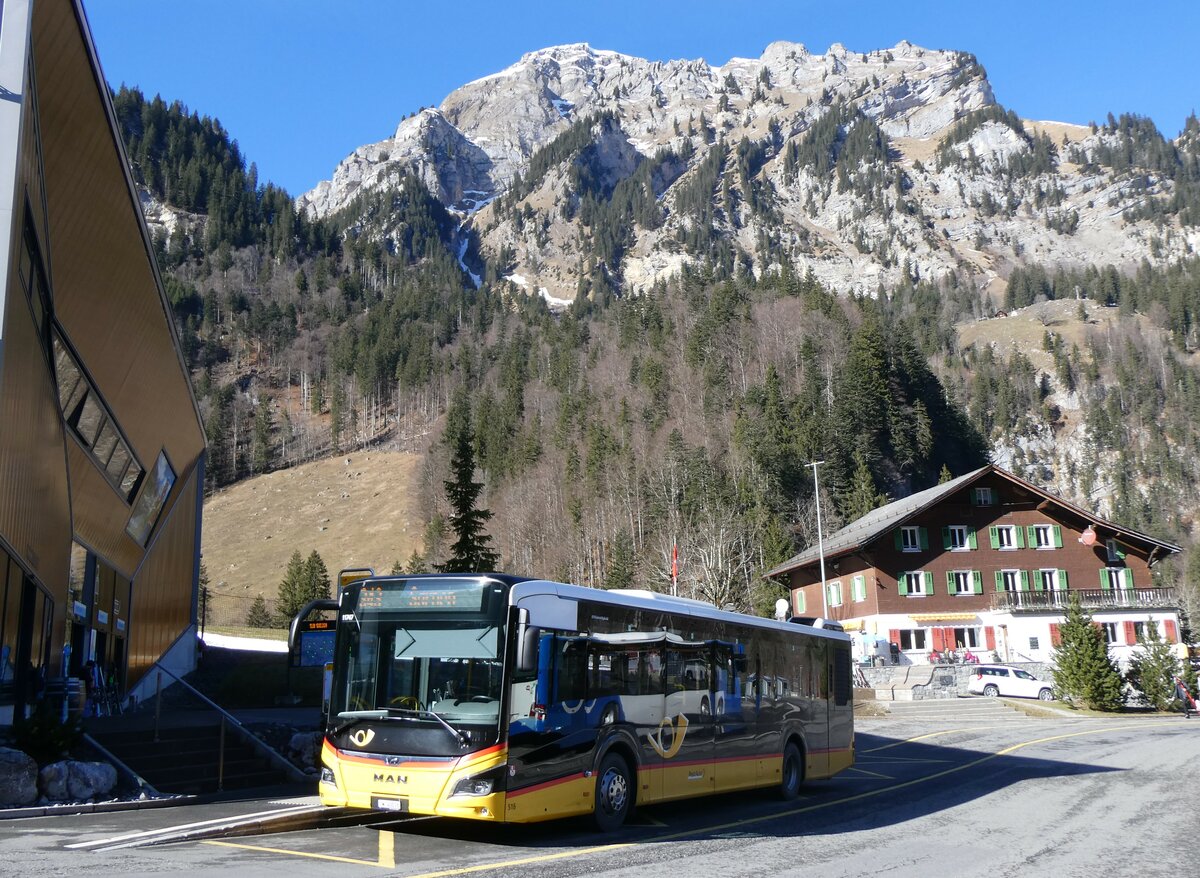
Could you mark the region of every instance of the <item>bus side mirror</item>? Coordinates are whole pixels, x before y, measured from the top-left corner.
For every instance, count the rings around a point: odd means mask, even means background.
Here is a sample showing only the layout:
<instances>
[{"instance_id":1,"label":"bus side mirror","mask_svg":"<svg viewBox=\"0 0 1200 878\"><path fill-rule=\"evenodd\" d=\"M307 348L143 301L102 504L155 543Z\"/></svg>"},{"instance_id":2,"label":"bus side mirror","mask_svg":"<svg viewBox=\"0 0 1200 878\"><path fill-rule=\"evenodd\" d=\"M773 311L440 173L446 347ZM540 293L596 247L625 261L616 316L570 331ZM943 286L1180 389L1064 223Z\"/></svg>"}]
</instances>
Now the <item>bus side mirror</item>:
<instances>
[{"instance_id":1,"label":"bus side mirror","mask_svg":"<svg viewBox=\"0 0 1200 878\"><path fill-rule=\"evenodd\" d=\"M530 624L529 619L529 610L518 607L516 671L524 673L534 672L537 668L537 653L540 636L540 629Z\"/></svg>"}]
</instances>

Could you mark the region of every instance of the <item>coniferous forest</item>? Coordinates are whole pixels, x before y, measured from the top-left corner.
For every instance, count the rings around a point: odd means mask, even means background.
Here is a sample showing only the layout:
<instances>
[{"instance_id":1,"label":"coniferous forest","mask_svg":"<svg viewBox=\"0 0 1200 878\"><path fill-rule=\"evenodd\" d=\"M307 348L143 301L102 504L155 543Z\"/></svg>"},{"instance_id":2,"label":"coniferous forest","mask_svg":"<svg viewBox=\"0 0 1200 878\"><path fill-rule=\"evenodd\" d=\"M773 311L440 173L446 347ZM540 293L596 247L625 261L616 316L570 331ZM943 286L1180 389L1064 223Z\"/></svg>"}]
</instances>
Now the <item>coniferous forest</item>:
<instances>
[{"instance_id":1,"label":"coniferous forest","mask_svg":"<svg viewBox=\"0 0 1200 878\"><path fill-rule=\"evenodd\" d=\"M703 218L735 196L752 200L754 211L771 210L770 192L749 184L762 157L751 142L710 151L677 206L698 218L682 246L707 258L640 296L620 296L606 284L607 270L620 262L632 228L659 222L655 187L678 176L691 156L664 152L615 185L590 173L587 140L574 128L534 158L513 191L531 190L549 167L572 163L571 188L587 234L580 260L594 267L585 296L560 314L496 281L503 268L470 248L478 289L459 261L459 221L413 177L319 222L298 214L288 193L261 180L218 121L123 86L113 97L136 180L180 218L155 244L207 427L209 492L252 475L376 443L424 454L423 506L427 512L424 552L408 561L410 569L433 569L453 554L445 485L473 454L488 533L504 569L599 586L665 587L676 546L697 597L745 609L769 607L780 594L760 574L816 539L811 462L821 460L822 523L827 532L879 505L980 466L1000 451L1018 475L1046 484L1053 472L1075 488L1071 499L1153 534L1191 546L1200 477L1200 259L1124 273L1106 266L1070 271L1028 264L1013 270L1003 304L1008 310L1057 299L1078 300L1079 317L1116 311L1123 320L1087 331L1080 345L1048 325L1040 346L1054 368L1040 369L1019 346L963 345L955 326L993 310L966 274L932 284L913 279L873 297L852 296L788 269L756 277ZM854 136L841 141L820 126L784 156L795 167L825 162L830 174L876 160L880 172L870 187L903 187L878 130L862 115L834 108ZM1056 458L1031 450L1028 436L1056 436L1068 419L1082 428L1082 456ZM1200 554L1189 553L1160 576L1200 592ZM1110 122L1134 147L1150 150L1155 142L1125 117ZM1189 199L1194 167L1171 165ZM516 196L498 205L499 212L518 212ZM455 398L450 441L440 440ZM1169 164L1179 157L1160 150L1150 157ZM1069 414L1052 400L1070 398Z\"/></svg>"}]
</instances>

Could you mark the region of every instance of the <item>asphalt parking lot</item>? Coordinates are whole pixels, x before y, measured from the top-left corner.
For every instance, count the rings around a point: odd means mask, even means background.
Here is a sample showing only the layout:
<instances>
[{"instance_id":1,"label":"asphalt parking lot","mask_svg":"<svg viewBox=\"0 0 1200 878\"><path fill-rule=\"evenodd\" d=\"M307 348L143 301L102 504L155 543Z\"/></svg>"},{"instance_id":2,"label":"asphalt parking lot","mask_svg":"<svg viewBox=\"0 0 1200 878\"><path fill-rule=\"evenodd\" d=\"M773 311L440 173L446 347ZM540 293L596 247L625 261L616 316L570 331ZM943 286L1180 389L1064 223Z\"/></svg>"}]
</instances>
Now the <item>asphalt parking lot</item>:
<instances>
[{"instance_id":1,"label":"asphalt parking lot","mask_svg":"<svg viewBox=\"0 0 1200 878\"><path fill-rule=\"evenodd\" d=\"M808 783L800 800L784 804L766 792L732 794L640 809L633 823L613 835L598 835L576 821L524 826L502 826L419 817L362 824L371 815L324 812L310 798L229 802L167 809L11 820L0 823L5 874L123 876L229 871L248 876L402 875L429 878L458 875L641 875L657 872L736 875L1043 876L1200 875L1200 858L1183 840L1200 835L1200 819L1190 803L1200 785L1200 718L1111 719L1031 718L998 702L962 699L946 708L901 708L893 715L861 718L857 724L855 767L834 779ZM219 828L248 820L241 830Z\"/></svg>"}]
</instances>

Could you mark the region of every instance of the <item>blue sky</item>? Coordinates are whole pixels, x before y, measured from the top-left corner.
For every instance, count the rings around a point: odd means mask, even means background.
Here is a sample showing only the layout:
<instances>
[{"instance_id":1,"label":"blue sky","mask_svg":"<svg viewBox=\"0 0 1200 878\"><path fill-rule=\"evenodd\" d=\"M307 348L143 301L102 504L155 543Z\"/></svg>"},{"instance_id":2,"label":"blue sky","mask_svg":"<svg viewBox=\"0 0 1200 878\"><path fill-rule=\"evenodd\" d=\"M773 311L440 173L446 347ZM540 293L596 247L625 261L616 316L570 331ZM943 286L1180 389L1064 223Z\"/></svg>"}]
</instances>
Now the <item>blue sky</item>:
<instances>
[{"instance_id":1,"label":"blue sky","mask_svg":"<svg viewBox=\"0 0 1200 878\"><path fill-rule=\"evenodd\" d=\"M640 0L546 3L505 0L423 3L377 0L84 0L102 66L111 85L126 83L220 119L266 179L298 194L330 176L337 162L358 146L390 137L401 117L422 106L437 105L455 87L508 66L529 50L575 41L652 59L701 58L718 65L733 57L758 57L769 42L785 38L822 53L835 41L859 52L892 46L904 38L921 46L972 51L986 68L997 100L1026 118L1083 123L1128 111L1150 116L1168 137L1174 137L1200 101L1200 2L1002 2L996 3L857 0L845 3Z\"/></svg>"}]
</instances>

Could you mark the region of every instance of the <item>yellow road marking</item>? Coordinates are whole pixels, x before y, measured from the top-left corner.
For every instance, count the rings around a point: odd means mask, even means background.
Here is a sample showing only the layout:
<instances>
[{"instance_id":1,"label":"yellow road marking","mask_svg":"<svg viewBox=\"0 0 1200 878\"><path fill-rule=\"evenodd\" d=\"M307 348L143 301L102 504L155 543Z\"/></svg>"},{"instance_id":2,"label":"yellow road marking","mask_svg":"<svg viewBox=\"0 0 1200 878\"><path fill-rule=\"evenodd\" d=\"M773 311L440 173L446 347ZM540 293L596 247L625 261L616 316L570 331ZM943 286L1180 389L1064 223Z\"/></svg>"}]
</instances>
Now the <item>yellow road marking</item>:
<instances>
[{"instance_id":1,"label":"yellow road marking","mask_svg":"<svg viewBox=\"0 0 1200 878\"><path fill-rule=\"evenodd\" d=\"M391 868L395 867L394 845L395 836L393 832L388 830L378 830L379 842L379 860L378 865L387 868Z\"/></svg>"},{"instance_id":2,"label":"yellow road marking","mask_svg":"<svg viewBox=\"0 0 1200 878\"><path fill-rule=\"evenodd\" d=\"M212 845L263 852L274 853L347 863L351 864L377 867L382 866L391 866L395 863L374 862L366 860L314 853L260 846L212 840L204 840L200 843Z\"/></svg>"},{"instance_id":3,"label":"yellow road marking","mask_svg":"<svg viewBox=\"0 0 1200 878\"><path fill-rule=\"evenodd\" d=\"M408 876L408 878L444 878L444 876L453 876L550 861L586 855L592 853L613 851L625 848L640 846L640 841L597 846L576 850L563 851L558 853L510 860L498 863L491 863ZM656 836L656 840L662 838L672 838L676 836Z\"/></svg>"}]
</instances>

